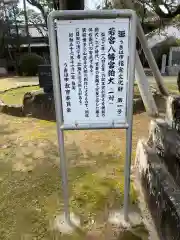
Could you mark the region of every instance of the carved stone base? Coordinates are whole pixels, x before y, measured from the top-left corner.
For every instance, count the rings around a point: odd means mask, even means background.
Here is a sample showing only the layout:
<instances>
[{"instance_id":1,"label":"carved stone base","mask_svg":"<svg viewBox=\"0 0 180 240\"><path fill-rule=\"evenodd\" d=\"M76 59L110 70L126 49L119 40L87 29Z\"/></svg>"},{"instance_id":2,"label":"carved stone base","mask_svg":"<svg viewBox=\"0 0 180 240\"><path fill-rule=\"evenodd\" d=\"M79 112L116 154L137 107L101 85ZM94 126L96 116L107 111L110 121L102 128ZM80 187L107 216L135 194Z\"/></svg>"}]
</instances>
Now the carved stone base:
<instances>
[{"instance_id":1,"label":"carved stone base","mask_svg":"<svg viewBox=\"0 0 180 240\"><path fill-rule=\"evenodd\" d=\"M169 96L167 100L166 107L166 120L169 125L179 131L180 131L180 96Z\"/></svg>"},{"instance_id":2,"label":"carved stone base","mask_svg":"<svg viewBox=\"0 0 180 240\"><path fill-rule=\"evenodd\" d=\"M161 120L153 120L151 123L150 134L149 145L154 148L157 154L161 159L166 166L169 172L173 177L176 183L180 186L180 136L176 129L171 128L165 121Z\"/></svg>"},{"instance_id":3,"label":"carved stone base","mask_svg":"<svg viewBox=\"0 0 180 240\"><path fill-rule=\"evenodd\" d=\"M136 161L136 173L139 177L143 188L146 200L152 216L156 225L156 227L160 237L160 239L165 240L180 239L180 189L175 183L172 177L167 170L165 166L161 160L153 150L153 149L149 147L142 141L138 143Z\"/></svg>"}]
</instances>

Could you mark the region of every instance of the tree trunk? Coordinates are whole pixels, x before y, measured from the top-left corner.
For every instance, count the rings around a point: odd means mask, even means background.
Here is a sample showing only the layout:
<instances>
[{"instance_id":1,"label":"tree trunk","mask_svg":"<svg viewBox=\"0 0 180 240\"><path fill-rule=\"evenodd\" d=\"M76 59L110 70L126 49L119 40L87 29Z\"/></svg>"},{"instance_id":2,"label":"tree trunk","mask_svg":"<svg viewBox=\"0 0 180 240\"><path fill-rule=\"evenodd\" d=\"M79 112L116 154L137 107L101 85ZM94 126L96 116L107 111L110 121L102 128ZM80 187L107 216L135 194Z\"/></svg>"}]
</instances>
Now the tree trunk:
<instances>
[{"instance_id":1,"label":"tree trunk","mask_svg":"<svg viewBox=\"0 0 180 240\"><path fill-rule=\"evenodd\" d=\"M26 29L26 36L28 47L28 53L30 54L31 53L30 38L29 32L28 21L27 13L26 4L26 0L23 0L24 10L25 25Z\"/></svg>"}]
</instances>

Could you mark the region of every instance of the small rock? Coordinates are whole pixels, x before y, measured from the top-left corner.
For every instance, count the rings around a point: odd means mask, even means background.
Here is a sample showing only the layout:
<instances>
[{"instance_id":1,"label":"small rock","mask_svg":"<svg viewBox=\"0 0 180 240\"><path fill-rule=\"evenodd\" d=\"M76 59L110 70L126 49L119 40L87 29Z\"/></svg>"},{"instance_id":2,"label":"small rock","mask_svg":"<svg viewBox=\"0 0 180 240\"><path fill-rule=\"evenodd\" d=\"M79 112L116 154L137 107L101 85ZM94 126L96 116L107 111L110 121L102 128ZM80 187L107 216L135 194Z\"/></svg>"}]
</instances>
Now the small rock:
<instances>
[{"instance_id":1,"label":"small rock","mask_svg":"<svg viewBox=\"0 0 180 240\"><path fill-rule=\"evenodd\" d=\"M0 106L4 106L5 104L0 98Z\"/></svg>"},{"instance_id":2,"label":"small rock","mask_svg":"<svg viewBox=\"0 0 180 240\"><path fill-rule=\"evenodd\" d=\"M8 145L2 145L1 147L2 149L6 149L11 146Z\"/></svg>"},{"instance_id":3,"label":"small rock","mask_svg":"<svg viewBox=\"0 0 180 240\"><path fill-rule=\"evenodd\" d=\"M133 226L140 225L142 223L142 219L139 213L131 211L129 213L129 220L127 223L124 219L124 209L119 210L110 212L108 222L113 225L120 227L126 228L126 229L131 227Z\"/></svg>"}]
</instances>

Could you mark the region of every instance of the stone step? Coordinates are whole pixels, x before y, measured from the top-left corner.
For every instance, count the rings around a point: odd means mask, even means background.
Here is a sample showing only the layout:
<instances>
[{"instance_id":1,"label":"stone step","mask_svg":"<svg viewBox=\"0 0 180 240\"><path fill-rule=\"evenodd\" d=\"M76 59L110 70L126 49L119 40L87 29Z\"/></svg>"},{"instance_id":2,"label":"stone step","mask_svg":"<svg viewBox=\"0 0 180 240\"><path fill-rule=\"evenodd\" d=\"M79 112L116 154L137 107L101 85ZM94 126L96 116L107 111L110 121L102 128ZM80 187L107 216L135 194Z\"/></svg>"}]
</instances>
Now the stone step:
<instances>
[{"instance_id":1,"label":"stone step","mask_svg":"<svg viewBox=\"0 0 180 240\"><path fill-rule=\"evenodd\" d=\"M165 240L171 240L180 239L180 189L174 181L171 175L165 166L152 148L150 148L144 141L140 140L137 147L137 152L135 164L135 175L138 176L140 184L143 189L144 195L150 212L154 221L160 239Z\"/></svg>"},{"instance_id":2,"label":"stone step","mask_svg":"<svg viewBox=\"0 0 180 240\"><path fill-rule=\"evenodd\" d=\"M176 130L176 129L171 128L164 120L158 119L157 120L153 120L151 121L150 130L150 134L148 143L150 147L154 148L159 157L160 157L161 161L165 163L167 168L169 172L173 177L176 183L180 186L180 135Z\"/></svg>"}]
</instances>

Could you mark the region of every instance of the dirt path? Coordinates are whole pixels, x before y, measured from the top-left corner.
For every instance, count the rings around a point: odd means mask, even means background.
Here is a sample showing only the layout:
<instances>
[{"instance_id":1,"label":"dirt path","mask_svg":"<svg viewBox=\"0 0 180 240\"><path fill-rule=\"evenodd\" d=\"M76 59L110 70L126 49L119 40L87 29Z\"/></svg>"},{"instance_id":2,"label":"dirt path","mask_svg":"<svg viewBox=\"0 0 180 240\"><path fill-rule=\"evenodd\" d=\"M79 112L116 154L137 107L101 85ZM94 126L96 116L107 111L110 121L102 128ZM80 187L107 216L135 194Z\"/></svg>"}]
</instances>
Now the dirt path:
<instances>
[{"instance_id":1,"label":"dirt path","mask_svg":"<svg viewBox=\"0 0 180 240\"><path fill-rule=\"evenodd\" d=\"M19 86L20 86L37 85L38 83L38 78L36 77L14 77L10 78L0 78L0 92L6 90L13 88L15 88Z\"/></svg>"}]
</instances>

